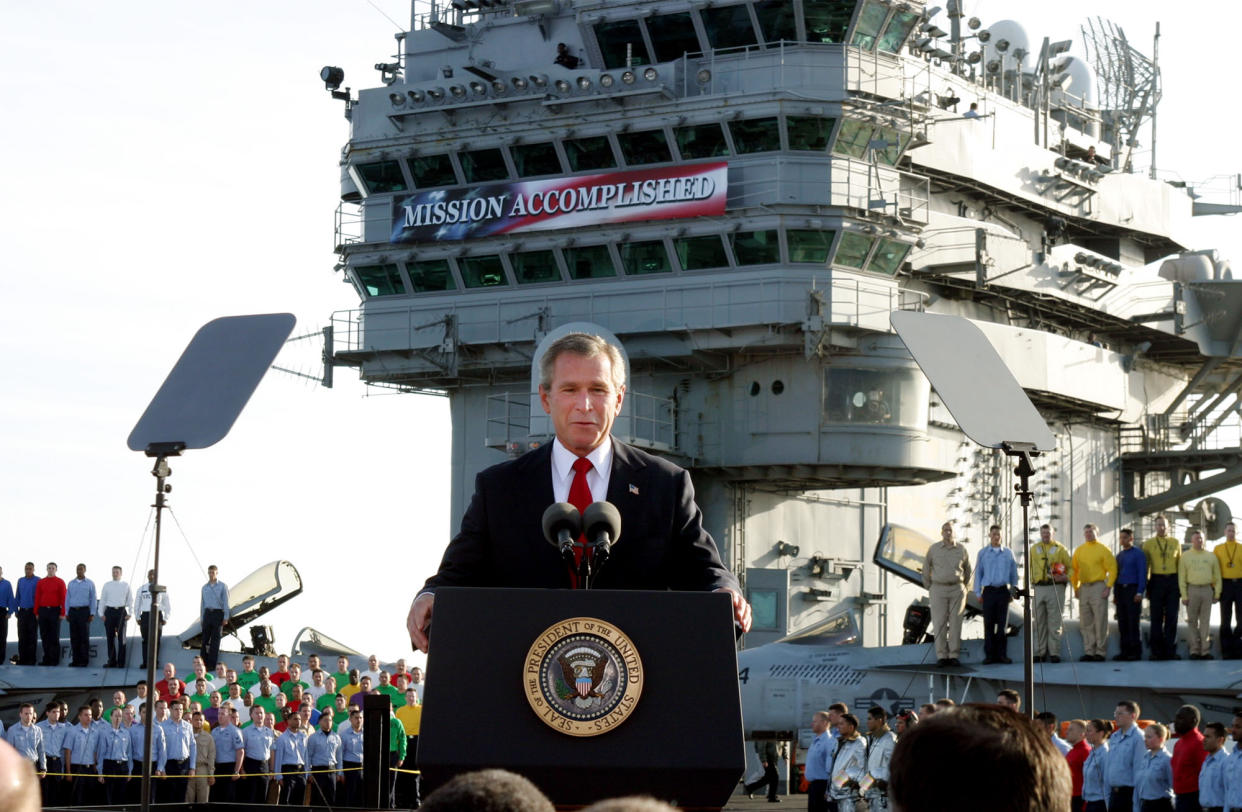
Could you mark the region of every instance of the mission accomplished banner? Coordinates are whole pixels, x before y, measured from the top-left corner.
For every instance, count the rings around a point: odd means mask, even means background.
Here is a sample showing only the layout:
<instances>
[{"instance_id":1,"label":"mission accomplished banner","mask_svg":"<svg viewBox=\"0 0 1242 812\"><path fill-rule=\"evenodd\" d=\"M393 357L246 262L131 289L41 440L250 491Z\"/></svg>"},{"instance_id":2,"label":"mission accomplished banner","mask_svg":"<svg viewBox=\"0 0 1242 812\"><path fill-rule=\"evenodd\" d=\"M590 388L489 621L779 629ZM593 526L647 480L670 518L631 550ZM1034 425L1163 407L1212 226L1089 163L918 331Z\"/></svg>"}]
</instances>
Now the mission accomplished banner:
<instances>
[{"instance_id":1,"label":"mission accomplished banner","mask_svg":"<svg viewBox=\"0 0 1242 812\"><path fill-rule=\"evenodd\" d=\"M394 201L392 243L469 239L507 233L621 223L638 220L667 219L724 214L727 190L727 162L491 185L462 190L442 190L422 192Z\"/></svg>"}]
</instances>

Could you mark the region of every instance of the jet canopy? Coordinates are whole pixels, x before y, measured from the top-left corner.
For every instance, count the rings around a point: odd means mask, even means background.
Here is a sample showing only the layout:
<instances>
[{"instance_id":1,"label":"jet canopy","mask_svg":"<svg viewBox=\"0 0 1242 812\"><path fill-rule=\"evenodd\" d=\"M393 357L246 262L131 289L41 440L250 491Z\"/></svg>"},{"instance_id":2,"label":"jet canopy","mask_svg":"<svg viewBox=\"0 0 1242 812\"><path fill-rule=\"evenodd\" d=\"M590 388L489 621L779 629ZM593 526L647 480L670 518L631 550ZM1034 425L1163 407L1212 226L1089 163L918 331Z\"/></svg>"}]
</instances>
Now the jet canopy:
<instances>
[{"instance_id":1,"label":"jet canopy","mask_svg":"<svg viewBox=\"0 0 1242 812\"><path fill-rule=\"evenodd\" d=\"M303 587L299 573L291 562L281 560L264 565L229 588L230 604L230 617L225 630L234 632L301 593ZM195 647L201 644L201 618L194 621L179 637L184 646Z\"/></svg>"}]
</instances>

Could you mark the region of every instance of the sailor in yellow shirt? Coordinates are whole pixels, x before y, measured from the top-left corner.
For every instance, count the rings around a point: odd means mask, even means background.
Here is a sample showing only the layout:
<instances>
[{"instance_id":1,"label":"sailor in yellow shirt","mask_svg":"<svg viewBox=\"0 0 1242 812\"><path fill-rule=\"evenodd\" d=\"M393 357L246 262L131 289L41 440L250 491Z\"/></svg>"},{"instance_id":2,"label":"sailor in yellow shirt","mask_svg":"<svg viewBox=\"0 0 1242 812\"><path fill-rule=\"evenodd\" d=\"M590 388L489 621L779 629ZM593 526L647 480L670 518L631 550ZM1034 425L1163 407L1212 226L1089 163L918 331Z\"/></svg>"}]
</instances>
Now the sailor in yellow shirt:
<instances>
[{"instance_id":1,"label":"sailor in yellow shirt","mask_svg":"<svg viewBox=\"0 0 1242 812\"><path fill-rule=\"evenodd\" d=\"M1220 612L1221 622L1219 635L1223 659L1239 659L1242 655L1242 544L1236 540L1236 526L1232 521L1225 525L1225 541L1217 545L1213 551L1219 562L1223 581L1220 599L1221 607Z\"/></svg>"},{"instance_id":2,"label":"sailor in yellow shirt","mask_svg":"<svg viewBox=\"0 0 1242 812\"><path fill-rule=\"evenodd\" d=\"M418 701L417 691L413 688L407 688L404 699L406 704L396 710L395 715L402 725L407 739L405 768L411 770L416 769L417 744L421 722L422 705ZM420 776L412 773L402 772L397 775L396 784L396 791L399 804L398 808L416 808L420 802Z\"/></svg>"},{"instance_id":3,"label":"sailor in yellow shirt","mask_svg":"<svg viewBox=\"0 0 1242 812\"><path fill-rule=\"evenodd\" d=\"M1080 621L1084 650L1082 661L1104 661L1107 648L1108 622L1108 599L1110 590L1116 580L1118 569L1116 559L1111 551L1097 540L1098 527L1090 523L1084 526L1084 543L1074 551L1071 563L1072 573L1071 580L1076 596L1080 602Z\"/></svg>"},{"instance_id":4,"label":"sailor in yellow shirt","mask_svg":"<svg viewBox=\"0 0 1242 812\"><path fill-rule=\"evenodd\" d=\"M1210 608L1220 597L1222 585L1221 569L1217 557L1203 548L1204 542L1202 532L1192 531L1191 540L1192 548L1181 555L1179 566L1179 584L1183 603L1188 609L1190 660L1213 660L1210 650Z\"/></svg>"},{"instance_id":5,"label":"sailor in yellow shirt","mask_svg":"<svg viewBox=\"0 0 1242 812\"><path fill-rule=\"evenodd\" d=\"M1155 519L1156 536L1148 539L1143 543L1142 548L1147 559L1150 576L1147 591L1149 603L1151 659L1156 660L1180 659L1176 649L1179 592L1177 576L1182 547L1178 540L1167 535L1168 525L1165 515L1158 515Z\"/></svg>"},{"instance_id":6,"label":"sailor in yellow shirt","mask_svg":"<svg viewBox=\"0 0 1242 812\"><path fill-rule=\"evenodd\" d=\"M1033 589L1033 609L1035 629L1034 658L1036 662L1060 662L1060 646L1063 629L1063 611L1066 585L1068 581L1071 562L1069 552L1064 545L1053 539L1051 525L1045 524L1040 527L1040 542L1031 546L1030 557L1030 579Z\"/></svg>"}]
</instances>

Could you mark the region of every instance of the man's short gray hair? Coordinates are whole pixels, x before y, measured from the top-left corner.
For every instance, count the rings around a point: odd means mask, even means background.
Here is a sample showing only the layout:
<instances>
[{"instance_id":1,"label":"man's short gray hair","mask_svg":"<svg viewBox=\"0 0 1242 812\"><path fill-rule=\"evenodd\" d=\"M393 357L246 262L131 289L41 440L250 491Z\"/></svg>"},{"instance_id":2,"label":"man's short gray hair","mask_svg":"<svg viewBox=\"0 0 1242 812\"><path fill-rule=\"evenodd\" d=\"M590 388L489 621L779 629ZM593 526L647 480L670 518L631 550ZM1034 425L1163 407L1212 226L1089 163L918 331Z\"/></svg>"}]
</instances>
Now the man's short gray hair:
<instances>
[{"instance_id":1,"label":"man's short gray hair","mask_svg":"<svg viewBox=\"0 0 1242 812\"><path fill-rule=\"evenodd\" d=\"M619 349L600 336L579 332L566 334L549 345L540 361L540 389L551 390L554 369L557 358L562 354L571 353L589 359L603 355L609 359L613 386L619 392L626 384L626 372L624 360Z\"/></svg>"}]
</instances>

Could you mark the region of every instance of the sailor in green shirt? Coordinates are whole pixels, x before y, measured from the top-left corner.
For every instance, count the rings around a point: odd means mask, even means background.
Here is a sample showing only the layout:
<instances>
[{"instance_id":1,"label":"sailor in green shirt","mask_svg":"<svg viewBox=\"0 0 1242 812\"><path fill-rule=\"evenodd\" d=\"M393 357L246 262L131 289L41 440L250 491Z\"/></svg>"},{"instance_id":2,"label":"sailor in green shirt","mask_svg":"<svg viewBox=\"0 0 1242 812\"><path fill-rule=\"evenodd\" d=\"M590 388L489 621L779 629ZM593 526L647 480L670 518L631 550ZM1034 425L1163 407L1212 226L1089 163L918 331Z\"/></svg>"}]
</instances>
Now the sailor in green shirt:
<instances>
[{"instance_id":1,"label":"sailor in green shirt","mask_svg":"<svg viewBox=\"0 0 1242 812\"><path fill-rule=\"evenodd\" d=\"M243 657L243 671L237 675L236 681L242 686L244 692L249 692L250 689L259 682L259 675L254 669L254 657L248 654Z\"/></svg>"},{"instance_id":2,"label":"sailor in green shirt","mask_svg":"<svg viewBox=\"0 0 1242 812\"><path fill-rule=\"evenodd\" d=\"M284 693L287 699L292 699L292 691L295 684L302 687L304 693L309 686L309 684L301 679L302 670L300 664L294 663L289 666L289 671L290 677L280 685L281 692Z\"/></svg>"},{"instance_id":3,"label":"sailor in green shirt","mask_svg":"<svg viewBox=\"0 0 1242 812\"><path fill-rule=\"evenodd\" d=\"M390 677L387 671L381 670L379 674L379 681L378 692L388 695L390 697L391 705L394 709L405 703L403 693L390 683Z\"/></svg>"},{"instance_id":4,"label":"sailor in green shirt","mask_svg":"<svg viewBox=\"0 0 1242 812\"><path fill-rule=\"evenodd\" d=\"M1215 555L1203 549L1204 542L1202 533L1195 529L1191 536L1192 549L1181 554L1178 575L1183 604L1187 606L1190 631L1189 638L1190 660L1213 660L1210 650L1210 617L1212 604L1219 600L1222 587L1222 579L1219 561Z\"/></svg>"},{"instance_id":5,"label":"sailor in green shirt","mask_svg":"<svg viewBox=\"0 0 1242 812\"><path fill-rule=\"evenodd\" d=\"M1181 545L1176 539L1167 535L1168 525L1166 516L1158 515L1155 520L1156 536L1148 539L1143 543L1142 548L1147 561L1150 574L1147 591L1151 624L1150 631L1151 657L1156 660L1181 659L1176 652L1176 640L1179 592L1178 585L1178 566L1181 555Z\"/></svg>"},{"instance_id":6,"label":"sailor in green shirt","mask_svg":"<svg viewBox=\"0 0 1242 812\"><path fill-rule=\"evenodd\" d=\"M349 684L349 670L350 672L349 660L347 656L342 655L337 657L337 671L331 675L335 679L338 690L344 686Z\"/></svg>"},{"instance_id":7,"label":"sailor in green shirt","mask_svg":"<svg viewBox=\"0 0 1242 812\"><path fill-rule=\"evenodd\" d=\"M205 709L210 707L210 699L211 689L205 679L201 678L195 680L193 685L195 690L189 697L190 702L199 704L200 709Z\"/></svg>"},{"instance_id":8,"label":"sailor in green shirt","mask_svg":"<svg viewBox=\"0 0 1242 812\"><path fill-rule=\"evenodd\" d=\"M407 751L407 739L403 725L390 707L390 717L388 726L389 738L389 749L390 769L401 768L406 757ZM397 779L402 773L390 772L388 808L396 808L395 792ZM384 672L381 671L381 681L386 682L383 676Z\"/></svg>"},{"instance_id":9,"label":"sailor in green shirt","mask_svg":"<svg viewBox=\"0 0 1242 812\"><path fill-rule=\"evenodd\" d=\"M335 710L337 693L334 691L326 692L317 699L315 703L315 708L321 712L326 709L330 708Z\"/></svg>"},{"instance_id":10,"label":"sailor in green shirt","mask_svg":"<svg viewBox=\"0 0 1242 812\"><path fill-rule=\"evenodd\" d=\"M275 713L276 707L276 696L281 694L270 681L259 683L260 692L259 695L253 697L253 705L261 707L268 713Z\"/></svg>"}]
</instances>

